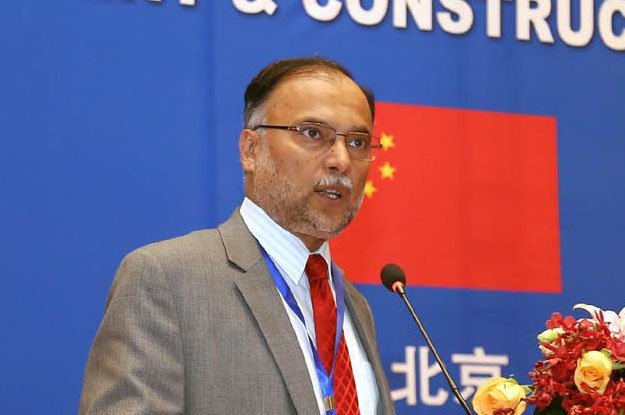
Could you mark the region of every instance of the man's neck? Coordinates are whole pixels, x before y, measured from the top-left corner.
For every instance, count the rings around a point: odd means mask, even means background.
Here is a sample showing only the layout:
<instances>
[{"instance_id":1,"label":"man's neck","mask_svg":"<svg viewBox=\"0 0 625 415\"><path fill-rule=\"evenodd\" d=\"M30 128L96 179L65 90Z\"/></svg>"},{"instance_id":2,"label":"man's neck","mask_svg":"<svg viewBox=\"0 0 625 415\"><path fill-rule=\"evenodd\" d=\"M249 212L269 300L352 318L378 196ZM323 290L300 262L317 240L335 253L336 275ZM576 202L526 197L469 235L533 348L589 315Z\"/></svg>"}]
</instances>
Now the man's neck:
<instances>
[{"instance_id":1,"label":"man's neck","mask_svg":"<svg viewBox=\"0 0 625 415\"><path fill-rule=\"evenodd\" d=\"M318 250L325 241L325 240L317 238L307 235L298 233L294 233L304 244L309 250L310 252L314 252Z\"/></svg>"},{"instance_id":2,"label":"man's neck","mask_svg":"<svg viewBox=\"0 0 625 415\"><path fill-rule=\"evenodd\" d=\"M256 199L252 196L246 192L246 197L260 208L276 223L285 230L289 232L294 235L303 242L310 252L314 252L318 250L323 244L327 240L318 238L308 235L291 231L291 230L286 227L272 215L270 213L267 209L260 205Z\"/></svg>"}]
</instances>

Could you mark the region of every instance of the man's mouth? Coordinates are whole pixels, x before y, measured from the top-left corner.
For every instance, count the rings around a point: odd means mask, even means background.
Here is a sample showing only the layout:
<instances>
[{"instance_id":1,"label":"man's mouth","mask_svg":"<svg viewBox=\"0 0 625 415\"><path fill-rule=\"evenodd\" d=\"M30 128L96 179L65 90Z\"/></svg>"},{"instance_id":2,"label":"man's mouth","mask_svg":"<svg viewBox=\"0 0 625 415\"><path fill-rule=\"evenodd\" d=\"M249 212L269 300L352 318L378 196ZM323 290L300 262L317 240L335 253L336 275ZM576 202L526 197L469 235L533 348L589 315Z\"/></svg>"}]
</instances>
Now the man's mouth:
<instances>
[{"instance_id":1,"label":"man's mouth","mask_svg":"<svg viewBox=\"0 0 625 415\"><path fill-rule=\"evenodd\" d=\"M317 190L317 194L318 193L327 198L334 200L340 199L343 196L342 193L337 190L331 189L323 189L321 190Z\"/></svg>"},{"instance_id":2,"label":"man's mouth","mask_svg":"<svg viewBox=\"0 0 625 415\"><path fill-rule=\"evenodd\" d=\"M320 195L330 200L336 201L348 196L352 192L353 186L352 181L346 176L338 176L328 175L318 180L314 185L314 190Z\"/></svg>"}]
</instances>

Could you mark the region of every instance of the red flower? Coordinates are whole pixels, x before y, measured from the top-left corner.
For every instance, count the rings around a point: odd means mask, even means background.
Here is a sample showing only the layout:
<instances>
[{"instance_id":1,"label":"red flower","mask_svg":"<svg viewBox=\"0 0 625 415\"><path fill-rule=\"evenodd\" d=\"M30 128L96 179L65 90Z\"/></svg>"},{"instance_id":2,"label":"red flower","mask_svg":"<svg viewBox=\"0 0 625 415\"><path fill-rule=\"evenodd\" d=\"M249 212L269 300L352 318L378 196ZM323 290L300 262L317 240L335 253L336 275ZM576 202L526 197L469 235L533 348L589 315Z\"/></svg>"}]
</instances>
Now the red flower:
<instances>
[{"instance_id":1,"label":"red flower","mask_svg":"<svg viewBox=\"0 0 625 415\"><path fill-rule=\"evenodd\" d=\"M534 405L541 411L553 404L560 408L568 415L618 415L620 410L625 412L625 371L614 370L603 394L587 387L582 393L574 383L574 374L579 360L585 352L592 351L610 350L612 361L625 363L625 342L614 336L600 311L594 320L583 319L577 320L570 316L564 317L556 311L546 323L547 329L559 329L559 335L553 340L540 342L540 346L545 355L544 359L537 362L529 375L532 380L533 392L527 400L528 404Z\"/></svg>"}]
</instances>

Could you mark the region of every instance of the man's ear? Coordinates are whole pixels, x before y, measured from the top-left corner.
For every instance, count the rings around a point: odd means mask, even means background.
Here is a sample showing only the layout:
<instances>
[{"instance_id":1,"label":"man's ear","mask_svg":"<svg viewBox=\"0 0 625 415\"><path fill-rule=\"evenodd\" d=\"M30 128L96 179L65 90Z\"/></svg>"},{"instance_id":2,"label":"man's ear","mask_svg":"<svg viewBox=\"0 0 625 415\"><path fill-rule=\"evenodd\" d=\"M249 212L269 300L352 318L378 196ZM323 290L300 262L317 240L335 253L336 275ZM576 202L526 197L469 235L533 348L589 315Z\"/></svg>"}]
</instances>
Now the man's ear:
<instances>
[{"instance_id":1,"label":"man's ear","mask_svg":"<svg viewBox=\"0 0 625 415\"><path fill-rule=\"evenodd\" d=\"M249 173L254 172L256 159L260 136L257 132L250 129L245 129L241 131L239 140L240 160L245 173Z\"/></svg>"}]
</instances>

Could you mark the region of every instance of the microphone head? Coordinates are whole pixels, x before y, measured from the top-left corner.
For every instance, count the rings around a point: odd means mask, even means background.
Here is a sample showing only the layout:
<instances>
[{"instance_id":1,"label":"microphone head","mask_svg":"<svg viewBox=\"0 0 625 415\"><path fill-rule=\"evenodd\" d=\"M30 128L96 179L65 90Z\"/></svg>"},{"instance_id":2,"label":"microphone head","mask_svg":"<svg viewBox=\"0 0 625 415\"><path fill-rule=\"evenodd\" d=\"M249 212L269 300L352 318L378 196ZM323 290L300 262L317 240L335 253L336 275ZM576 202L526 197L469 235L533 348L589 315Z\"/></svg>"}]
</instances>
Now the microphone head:
<instances>
[{"instance_id":1,"label":"microphone head","mask_svg":"<svg viewBox=\"0 0 625 415\"><path fill-rule=\"evenodd\" d=\"M405 272L397 265L391 263L384 266L381 271L381 280L385 287L387 287L391 291L396 292L396 283L399 283L403 286L406 282Z\"/></svg>"}]
</instances>

